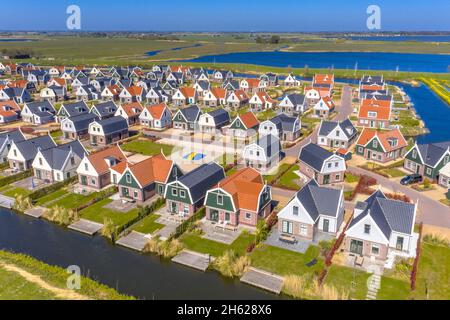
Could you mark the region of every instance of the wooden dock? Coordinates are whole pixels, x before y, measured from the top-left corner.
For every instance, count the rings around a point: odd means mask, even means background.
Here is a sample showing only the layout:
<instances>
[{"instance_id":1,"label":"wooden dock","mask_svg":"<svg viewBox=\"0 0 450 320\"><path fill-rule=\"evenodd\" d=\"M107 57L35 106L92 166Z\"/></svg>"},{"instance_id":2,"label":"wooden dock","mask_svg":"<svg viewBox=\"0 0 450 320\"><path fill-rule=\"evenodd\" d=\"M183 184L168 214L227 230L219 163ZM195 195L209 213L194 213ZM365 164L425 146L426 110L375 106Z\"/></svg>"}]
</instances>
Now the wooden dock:
<instances>
[{"instance_id":1,"label":"wooden dock","mask_svg":"<svg viewBox=\"0 0 450 320\"><path fill-rule=\"evenodd\" d=\"M24 214L35 218L41 218L44 214L46 210L46 208L40 207L34 207L30 209L25 211Z\"/></svg>"},{"instance_id":2,"label":"wooden dock","mask_svg":"<svg viewBox=\"0 0 450 320\"><path fill-rule=\"evenodd\" d=\"M203 254L188 250L183 250L183 251L173 258L172 257L172 261L192 268L205 272L207 269L209 265L214 259L211 255Z\"/></svg>"},{"instance_id":3,"label":"wooden dock","mask_svg":"<svg viewBox=\"0 0 450 320\"><path fill-rule=\"evenodd\" d=\"M142 233L134 231L132 231L132 232L116 241L116 244L123 246L127 248L142 252L145 246L149 239Z\"/></svg>"},{"instance_id":4,"label":"wooden dock","mask_svg":"<svg viewBox=\"0 0 450 320\"><path fill-rule=\"evenodd\" d=\"M80 220L68 226L68 228L85 234L91 235L91 236L95 234L103 228L103 224L97 223L89 220L81 219Z\"/></svg>"},{"instance_id":5,"label":"wooden dock","mask_svg":"<svg viewBox=\"0 0 450 320\"><path fill-rule=\"evenodd\" d=\"M15 199L11 197L6 197L8 196L2 195L0 193L0 207L6 208L8 209L12 209L15 203Z\"/></svg>"},{"instance_id":6,"label":"wooden dock","mask_svg":"<svg viewBox=\"0 0 450 320\"><path fill-rule=\"evenodd\" d=\"M240 281L247 284L278 294L280 294L283 287L284 278L278 275L267 272L256 268L250 267L241 278Z\"/></svg>"}]
</instances>

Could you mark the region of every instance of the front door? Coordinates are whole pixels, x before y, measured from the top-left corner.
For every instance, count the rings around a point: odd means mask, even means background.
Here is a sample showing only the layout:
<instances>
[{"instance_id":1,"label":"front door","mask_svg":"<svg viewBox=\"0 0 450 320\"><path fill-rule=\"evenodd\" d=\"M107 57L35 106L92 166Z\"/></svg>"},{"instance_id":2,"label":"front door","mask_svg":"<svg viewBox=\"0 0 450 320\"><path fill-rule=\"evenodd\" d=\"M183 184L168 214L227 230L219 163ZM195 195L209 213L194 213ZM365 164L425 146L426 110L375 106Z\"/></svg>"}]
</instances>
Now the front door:
<instances>
[{"instance_id":1,"label":"front door","mask_svg":"<svg viewBox=\"0 0 450 320\"><path fill-rule=\"evenodd\" d=\"M219 220L219 212L216 210L211 210L210 213L210 220L216 222L220 221Z\"/></svg>"},{"instance_id":2,"label":"front door","mask_svg":"<svg viewBox=\"0 0 450 320\"><path fill-rule=\"evenodd\" d=\"M81 184L85 186L87 185L87 180L86 176L81 176Z\"/></svg>"},{"instance_id":3,"label":"front door","mask_svg":"<svg viewBox=\"0 0 450 320\"><path fill-rule=\"evenodd\" d=\"M293 234L293 223L289 221L285 221L285 219L282 223L282 232L288 234Z\"/></svg>"},{"instance_id":4,"label":"front door","mask_svg":"<svg viewBox=\"0 0 450 320\"><path fill-rule=\"evenodd\" d=\"M170 211L170 212L176 214L174 213L178 213L178 208L177 203L173 202L171 202Z\"/></svg>"},{"instance_id":5,"label":"front door","mask_svg":"<svg viewBox=\"0 0 450 320\"><path fill-rule=\"evenodd\" d=\"M363 249L363 242L361 241L352 239L350 245L350 252L355 254L362 255Z\"/></svg>"},{"instance_id":6,"label":"front door","mask_svg":"<svg viewBox=\"0 0 450 320\"><path fill-rule=\"evenodd\" d=\"M329 232L329 221L328 219L324 219L323 222L323 231L325 232Z\"/></svg>"},{"instance_id":7,"label":"front door","mask_svg":"<svg viewBox=\"0 0 450 320\"><path fill-rule=\"evenodd\" d=\"M123 188L122 191L122 195L127 198L129 198L129 189L127 188Z\"/></svg>"},{"instance_id":8,"label":"front door","mask_svg":"<svg viewBox=\"0 0 450 320\"><path fill-rule=\"evenodd\" d=\"M402 249L403 251L403 246L404 238L402 237L397 237L396 249L401 251Z\"/></svg>"},{"instance_id":9,"label":"front door","mask_svg":"<svg viewBox=\"0 0 450 320\"><path fill-rule=\"evenodd\" d=\"M324 175L323 184L328 184L330 181L330 175Z\"/></svg>"},{"instance_id":10,"label":"front door","mask_svg":"<svg viewBox=\"0 0 450 320\"><path fill-rule=\"evenodd\" d=\"M36 177L37 179L41 179L41 171L40 170L36 170Z\"/></svg>"},{"instance_id":11,"label":"front door","mask_svg":"<svg viewBox=\"0 0 450 320\"><path fill-rule=\"evenodd\" d=\"M96 145L97 143L97 137L96 136L92 136L92 144Z\"/></svg>"}]
</instances>

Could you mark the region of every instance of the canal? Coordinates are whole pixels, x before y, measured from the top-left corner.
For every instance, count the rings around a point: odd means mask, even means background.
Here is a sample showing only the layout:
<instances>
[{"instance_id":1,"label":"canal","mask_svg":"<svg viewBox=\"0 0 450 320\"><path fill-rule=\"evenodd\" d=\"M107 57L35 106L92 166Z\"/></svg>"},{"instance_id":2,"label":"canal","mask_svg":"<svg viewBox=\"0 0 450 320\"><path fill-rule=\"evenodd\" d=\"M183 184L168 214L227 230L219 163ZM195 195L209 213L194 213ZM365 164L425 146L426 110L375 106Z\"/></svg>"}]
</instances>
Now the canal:
<instances>
[{"instance_id":1,"label":"canal","mask_svg":"<svg viewBox=\"0 0 450 320\"><path fill-rule=\"evenodd\" d=\"M162 260L154 255L141 254L121 247L112 245L106 238L99 236L91 237L72 231L49 222L14 213L8 210L0 208L0 249L29 255L50 265L55 265L65 268L71 265L76 265L80 267L83 274L93 279L116 289L121 293L131 295L141 299L181 299L185 300L196 299L276 299L280 297L244 284L236 280L221 277L217 272L201 272L167 261Z\"/></svg>"}]
</instances>

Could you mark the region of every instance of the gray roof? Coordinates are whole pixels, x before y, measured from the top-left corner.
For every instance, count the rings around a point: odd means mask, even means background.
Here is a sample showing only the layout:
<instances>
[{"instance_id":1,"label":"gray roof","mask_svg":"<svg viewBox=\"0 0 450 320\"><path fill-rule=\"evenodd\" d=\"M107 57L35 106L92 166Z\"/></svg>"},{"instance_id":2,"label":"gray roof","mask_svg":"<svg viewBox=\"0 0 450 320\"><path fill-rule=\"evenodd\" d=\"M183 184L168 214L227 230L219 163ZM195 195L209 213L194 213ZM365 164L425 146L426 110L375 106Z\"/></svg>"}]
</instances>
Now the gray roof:
<instances>
[{"instance_id":1,"label":"gray roof","mask_svg":"<svg viewBox=\"0 0 450 320\"><path fill-rule=\"evenodd\" d=\"M97 121L97 122L103 129L105 135L120 131L127 129L128 129L128 124L125 118L124 118L120 116L116 116L109 118Z\"/></svg>"},{"instance_id":2,"label":"gray roof","mask_svg":"<svg viewBox=\"0 0 450 320\"><path fill-rule=\"evenodd\" d=\"M305 101L305 95L296 93L294 93L286 96L291 102L294 106L303 105Z\"/></svg>"},{"instance_id":3,"label":"gray roof","mask_svg":"<svg viewBox=\"0 0 450 320\"><path fill-rule=\"evenodd\" d=\"M236 80L227 80L227 81L223 83L222 87L224 88L227 87L231 87L231 89L236 90L240 88L240 82Z\"/></svg>"},{"instance_id":4,"label":"gray roof","mask_svg":"<svg viewBox=\"0 0 450 320\"><path fill-rule=\"evenodd\" d=\"M383 78L382 76L373 76L367 75L369 76L363 76L361 80L361 83L368 84L378 84L382 85L384 83Z\"/></svg>"},{"instance_id":5,"label":"gray roof","mask_svg":"<svg viewBox=\"0 0 450 320\"><path fill-rule=\"evenodd\" d=\"M437 163L439 160L443 155L450 147L450 141L446 141L444 142L425 144L418 144L417 147L426 165L433 167L434 167L438 164Z\"/></svg>"},{"instance_id":6,"label":"gray roof","mask_svg":"<svg viewBox=\"0 0 450 320\"><path fill-rule=\"evenodd\" d=\"M64 164L71 152L75 153L79 157L82 159L86 153L82 145L79 140L76 140L65 144L59 145L55 147L41 151L41 153L53 170L54 169L58 170L62 169Z\"/></svg>"},{"instance_id":7,"label":"gray roof","mask_svg":"<svg viewBox=\"0 0 450 320\"><path fill-rule=\"evenodd\" d=\"M78 101L78 102L63 104L61 108L64 108L66 112L68 117L76 116L79 115L89 113L89 108L85 102L83 101Z\"/></svg>"},{"instance_id":8,"label":"gray roof","mask_svg":"<svg viewBox=\"0 0 450 320\"><path fill-rule=\"evenodd\" d=\"M365 99L370 99L386 101L391 101L393 98L393 96L389 94L386 94L386 90L382 90L385 92L372 92L366 95Z\"/></svg>"},{"instance_id":9,"label":"gray roof","mask_svg":"<svg viewBox=\"0 0 450 320\"><path fill-rule=\"evenodd\" d=\"M16 143L15 144L20 153L22 154L26 161L34 159L38 150L38 149L45 150L56 146L56 144L52 138L48 135L43 135L45 136L41 136L26 140Z\"/></svg>"},{"instance_id":10,"label":"gray roof","mask_svg":"<svg viewBox=\"0 0 450 320\"><path fill-rule=\"evenodd\" d=\"M269 134L270 135L265 135L259 138L257 142L257 145L261 147L265 152L267 158L269 158L276 154L278 154L282 150L280 141L276 136Z\"/></svg>"},{"instance_id":11,"label":"gray roof","mask_svg":"<svg viewBox=\"0 0 450 320\"><path fill-rule=\"evenodd\" d=\"M191 105L191 106L179 110L183 115L185 119L189 122L193 122L197 121L198 117L200 116L201 112L200 108L196 105Z\"/></svg>"},{"instance_id":12,"label":"gray roof","mask_svg":"<svg viewBox=\"0 0 450 320\"><path fill-rule=\"evenodd\" d=\"M216 125L223 125L229 122L230 122L230 116L228 112L225 109L221 108L219 109L217 109L207 113L214 118L214 121Z\"/></svg>"},{"instance_id":13,"label":"gray roof","mask_svg":"<svg viewBox=\"0 0 450 320\"><path fill-rule=\"evenodd\" d=\"M410 235L412 234L415 218L416 208L414 204L386 198L382 192L378 190L367 199L365 201L367 205L364 211L354 219L352 221L349 227L349 229L369 214L388 240L393 230L394 231Z\"/></svg>"},{"instance_id":14,"label":"gray roof","mask_svg":"<svg viewBox=\"0 0 450 320\"><path fill-rule=\"evenodd\" d=\"M337 217L338 213L339 202L341 194L340 190L324 187L320 187L315 180L312 180L307 184L300 190L296 193L296 197L304 207L313 220L316 221L319 215L324 215L333 217Z\"/></svg>"},{"instance_id":15,"label":"gray roof","mask_svg":"<svg viewBox=\"0 0 450 320\"><path fill-rule=\"evenodd\" d=\"M18 97L22 96L25 92L26 89L24 88L13 87L11 88L7 87L9 88L4 88L2 89L5 93L6 94L11 98Z\"/></svg>"},{"instance_id":16,"label":"gray roof","mask_svg":"<svg viewBox=\"0 0 450 320\"><path fill-rule=\"evenodd\" d=\"M192 197L193 203L195 203L203 198L208 190L225 178L224 170L221 166L214 162L210 162L212 163L204 164L179 178L178 181L187 187L190 191Z\"/></svg>"},{"instance_id":17,"label":"gray roof","mask_svg":"<svg viewBox=\"0 0 450 320\"><path fill-rule=\"evenodd\" d=\"M49 101L45 100L46 101L38 101L34 102L26 103L26 105L32 113L32 114L36 115L40 117L46 117L50 116L55 115L56 111L55 110Z\"/></svg>"},{"instance_id":18,"label":"gray roof","mask_svg":"<svg viewBox=\"0 0 450 320\"><path fill-rule=\"evenodd\" d=\"M79 115L72 117L67 118L72 122L76 131L78 132L89 129L89 124L96 120L98 120L98 118L95 114L91 113L87 113L85 114Z\"/></svg>"},{"instance_id":19,"label":"gray roof","mask_svg":"<svg viewBox=\"0 0 450 320\"><path fill-rule=\"evenodd\" d=\"M295 127L295 123L297 122L297 118L288 116L286 114L282 113L269 120L275 124L278 129L282 131L288 131L293 132Z\"/></svg>"},{"instance_id":20,"label":"gray roof","mask_svg":"<svg viewBox=\"0 0 450 320\"><path fill-rule=\"evenodd\" d=\"M202 81L197 81L197 84L204 90L209 90L210 88L210 82L205 80L200 80Z\"/></svg>"},{"instance_id":21,"label":"gray roof","mask_svg":"<svg viewBox=\"0 0 450 320\"><path fill-rule=\"evenodd\" d=\"M118 107L117 106L113 101L108 101L96 104L95 104L91 110L92 113L95 109L96 110L98 115L102 118L112 116L114 115Z\"/></svg>"},{"instance_id":22,"label":"gray roof","mask_svg":"<svg viewBox=\"0 0 450 320\"><path fill-rule=\"evenodd\" d=\"M347 117L347 119L341 122L337 121L322 121L320 126L319 133L317 133L321 136L326 136L337 127L339 126L341 130L346 136L349 139L353 138L353 137L358 134L356 129L350 120Z\"/></svg>"},{"instance_id":23,"label":"gray roof","mask_svg":"<svg viewBox=\"0 0 450 320\"><path fill-rule=\"evenodd\" d=\"M324 161L334 154L317 145L318 144L310 143L303 147L300 152L299 157L300 160L316 170L321 171Z\"/></svg>"},{"instance_id":24,"label":"gray roof","mask_svg":"<svg viewBox=\"0 0 450 320\"><path fill-rule=\"evenodd\" d=\"M14 130L2 132L0 134L0 151L4 146L5 142L10 142L8 143L24 141L25 139L24 135L22 133L19 129L16 129Z\"/></svg>"}]
</instances>

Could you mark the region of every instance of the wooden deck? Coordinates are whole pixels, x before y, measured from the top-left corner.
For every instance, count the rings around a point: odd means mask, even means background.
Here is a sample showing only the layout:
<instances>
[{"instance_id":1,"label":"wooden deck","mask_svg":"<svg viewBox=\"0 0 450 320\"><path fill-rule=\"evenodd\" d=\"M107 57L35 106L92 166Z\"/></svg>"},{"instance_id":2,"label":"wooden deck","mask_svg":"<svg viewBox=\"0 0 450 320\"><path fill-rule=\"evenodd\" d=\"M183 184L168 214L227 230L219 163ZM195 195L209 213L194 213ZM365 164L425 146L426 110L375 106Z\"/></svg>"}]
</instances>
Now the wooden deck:
<instances>
[{"instance_id":1,"label":"wooden deck","mask_svg":"<svg viewBox=\"0 0 450 320\"><path fill-rule=\"evenodd\" d=\"M34 207L24 212L24 214L35 218L41 218L44 214L46 210L46 208L40 207Z\"/></svg>"},{"instance_id":2,"label":"wooden deck","mask_svg":"<svg viewBox=\"0 0 450 320\"><path fill-rule=\"evenodd\" d=\"M172 261L204 272L206 271L209 265L214 259L214 258L208 255L203 254L192 251L187 250L183 250L183 251L173 258Z\"/></svg>"},{"instance_id":3,"label":"wooden deck","mask_svg":"<svg viewBox=\"0 0 450 320\"><path fill-rule=\"evenodd\" d=\"M123 246L127 248L142 252L146 244L149 239L144 236L146 235L135 231L132 231L132 232L116 241L116 244Z\"/></svg>"},{"instance_id":4,"label":"wooden deck","mask_svg":"<svg viewBox=\"0 0 450 320\"><path fill-rule=\"evenodd\" d=\"M274 274L258 269L250 267L241 278L240 281L247 284L278 294L280 294L283 286L284 278L278 275Z\"/></svg>"},{"instance_id":5,"label":"wooden deck","mask_svg":"<svg viewBox=\"0 0 450 320\"><path fill-rule=\"evenodd\" d=\"M98 223L91 221L83 219L80 219L80 220L68 226L68 228L85 234L91 235L91 236L95 234L103 228L103 224Z\"/></svg>"},{"instance_id":6,"label":"wooden deck","mask_svg":"<svg viewBox=\"0 0 450 320\"><path fill-rule=\"evenodd\" d=\"M0 207L3 207L9 209L13 208L13 207L15 203L15 199L10 197L5 196L0 194Z\"/></svg>"}]
</instances>

